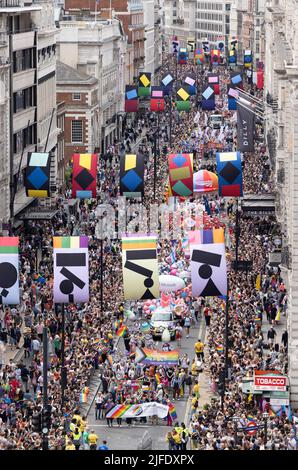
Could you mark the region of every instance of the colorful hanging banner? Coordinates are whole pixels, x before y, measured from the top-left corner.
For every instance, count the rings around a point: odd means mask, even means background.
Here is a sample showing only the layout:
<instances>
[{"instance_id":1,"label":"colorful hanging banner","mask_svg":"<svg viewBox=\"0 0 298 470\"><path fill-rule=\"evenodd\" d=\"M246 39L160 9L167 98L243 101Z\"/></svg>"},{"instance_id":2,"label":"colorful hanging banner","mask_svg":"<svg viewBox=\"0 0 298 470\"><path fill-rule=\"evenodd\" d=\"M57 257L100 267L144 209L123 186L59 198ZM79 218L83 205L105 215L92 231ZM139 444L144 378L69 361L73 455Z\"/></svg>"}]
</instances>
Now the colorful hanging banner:
<instances>
[{"instance_id":1,"label":"colorful hanging banner","mask_svg":"<svg viewBox=\"0 0 298 470\"><path fill-rule=\"evenodd\" d=\"M220 50L216 49L212 50L211 51L211 63L214 65L218 65L220 62Z\"/></svg>"},{"instance_id":2,"label":"colorful hanging banner","mask_svg":"<svg viewBox=\"0 0 298 470\"><path fill-rule=\"evenodd\" d=\"M137 112L139 107L138 94L138 90L137 86L135 86L127 85L125 89L125 112Z\"/></svg>"},{"instance_id":3,"label":"colorful hanging banner","mask_svg":"<svg viewBox=\"0 0 298 470\"><path fill-rule=\"evenodd\" d=\"M178 36L173 36L172 39L172 53L174 54L178 54L179 50L179 41L177 37Z\"/></svg>"},{"instance_id":4,"label":"colorful hanging banner","mask_svg":"<svg viewBox=\"0 0 298 470\"><path fill-rule=\"evenodd\" d=\"M252 66L253 59L252 55L252 51L250 50L245 50L244 55L244 67L247 68L251 68Z\"/></svg>"},{"instance_id":5,"label":"colorful hanging banner","mask_svg":"<svg viewBox=\"0 0 298 470\"><path fill-rule=\"evenodd\" d=\"M193 230L188 232L188 239L189 245L196 244L208 244L221 243L225 243L225 239L224 230L223 228L213 228L209 230L201 229L203 230Z\"/></svg>"},{"instance_id":6,"label":"colorful hanging banner","mask_svg":"<svg viewBox=\"0 0 298 470\"><path fill-rule=\"evenodd\" d=\"M169 170L170 196L190 197L193 193L193 154L169 154Z\"/></svg>"},{"instance_id":7,"label":"colorful hanging banner","mask_svg":"<svg viewBox=\"0 0 298 470\"><path fill-rule=\"evenodd\" d=\"M120 195L128 197L142 197L144 194L144 158L143 154L139 153L138 155L134 154L120 155Z\"/></svg>"},{"instance_id":8,"label":"colorful hanging banner","mask_svg":"<svg viewBox=\"0 0 298 470\"><path fill-rule=\"evenodd\" d=\"M44 153L28 152L28 161L26 171L25 185L26 193L27 197L35 197L37 198L50 197L50 172L51 158L49 153Z\"/></svg>"},{"instance_id":9,"label":"colorful hanging banner","mask_svg":"<svg viewBox=\"0 0 298 470\"><path fill-rule=\"evenodd\" d=\"M190 110L190 97L189 88L187 85L183 85L177 90L176 95L177 93L176 104L176 109L179 111L184 111L189 112Z\"/></svg>"},{"instance_id":10,"label":"colorful hanging banner","mask_svg":"<svg viewBox=\"0 0 298 470\"><path fill-rule=\"evenodd\" d=\"M143 72L142 71L139 75L138 86L138 96L141 97L145 97L150 96L151 80L151 73Z\"/></svg>"},{"instance_id":11,"label":"colorful hanging banner","mask_svg":"<svg viewBox=\"0 0 298 470\"><path fill-rule=\"evenodd\" d=\"M214 110L215 108L215 94L213 85L209 84L203 86L202 93L202 109L205 110Z\"/></svg>"},{"instance_id":12,"label":"colorful hanging banner","mask_svg":"<svg viewBox=\"0 0 298 470\"><path fill-rule=\"evenodd\" d=\"M214 94L217 95L221 94L220 93L219 79L219 75L214 73L208 73L208 83L211 84L214 90Z\"/></svg>"},{"instance_id":13,"label":"colorful hanging banner","mask_svg":"<svg viewBox=\"0 0 298 470\"><path fill-rule=\"evenodd\" d=\"M188 57L188 53L186 48L181 48L179 49L178 58L178 64L183 65L185 65L187 63Z\"/></svg>"},{"instance_id":14,"label":"colorful hanging banner","mask_svg":"<svg viewBox=\"0 0 298 470\"><path fill-rule=\"evenodd\" d=\"M222 153L218 152L216 153L217 167L217 171L219 179L219 196L224 197L242 197L243 195L242 167L241 160L241 155L239 151L235 152L228 152Z\"/></svg>"},{"instance_id":15,"label":"colorful hanging banner","mask_svg":"<svg viewBox=\"0 0 298 470\"><path fill-rule=\"evenodd\" d=\"M192 54L194 53L195 49L195 38L190 37L190 38L187 39L187 49L188 51L191 56L192 57L193 57Z\"/></svg>"},{"instance_id":16,"label":"colorful hanging banner","mask_svg":"<svg viewBox=\"0 0 298 470\"><path fill-rule=\"evenodd\" d=\"M54 303L80 303L89 301L89 278L88 255L88 236L81 236L79 237L53 237L54 275Z\"/></svg>"},{"instance_id":17,"label":"colorful hanging banner","mask_svg":"<svg viewBox=\"0 0 298 470\"><path fill-rule=\"evenodd\" d=\"M165 367L174 367L178 365L179 357L179 350L165 351L159 350L155 350L148 348L142 348L136 347L135 362L136 363L142 362L144 364L159 366L161 365Z\"/></svg>"},{"instance_id":18,"label":"colorful hanging banner","mask_svg":"<svg viewBox=\"0 0 298 470\"><path fill-rule=\"evenodd\" d=\"M19 237L0 237L0 304L5 305L16 305L20 303L19 294Z\"/></svg>"},{"instance_id":19,"label":"colorful hanging banner","mask_svg":"<svg viewBox=\"0 0 298 470\"><path fill-rule=\"evenodd\" d=\"M164 111L164 106L165 108L164 101L164 88L161 86L153 86L151 87L151 91L150 110L153 112L160 112Z\"/></svg>"},{"instance_id":20,"label":"colorful hanging banner","mask_svg":"<svg viewBox=\"0 0 298 470\"><path fill-rule=\"evenodd\" d=\"M96 198L96 187L97 165L97 154L73 154L73 167L72 190L72 197L75 198L85 199Z\"/></svg>"},{"instance_id":21,"label":"colorful hanging banner","mask_svg":"<svg viewBox=\"0 0 298 470\"><path fill-rule=\"evenodd\" d=\"M228 56L228 60L229 64L233 65L237 65L237 55L236 50L232 49L233 50L229 50Z\"/></svg>"},{"instance_id":22,"label":"colorful hanging banner","mask_svg":"<svg viewBox=\"0 0 298 470\"><path fill-rule=\"evenodd\" d=\"M227 272L225 252L225 247L224 243L215 243L211 244L198 244L190 245L191 255L191 272L192 292L192 296L195 297L223 296L227 295Z\"/></svg>"},{"instance_id":23,"label":"colorful hanging banner","mask_svg":"<svg viewBox=\"0 0 298 470\"><path fill-rule=\"evenodd\" d=\"M122 255L124 296L125 300L142 300L158 298L160 294L158 271L157 252L157 240L155 235L148 236L135 234L136 235L122 237Z\"/></svg>"},{"instance_id":24,"label":"colorful hanging banner","mask_svg":"<svg viewBox=\"0 0 298 470\"><path fill-rule=\"evenodd\" d=\"M204 64L205 58L204 50L202 49L196 49L194 59L195 64L198 65Z\"/></svg>"},{"instance_id":25,"label":"colorful hanging banner","mask_svg":"<svg viewBox=\"0 0 298 470\"><path fill-rule=\"evenodd\" d=\"M196 76L192 74L189 73L185 76L184 83L188 88L188 91L191 96L196 95Z\"/></svg>"}]
</instances>

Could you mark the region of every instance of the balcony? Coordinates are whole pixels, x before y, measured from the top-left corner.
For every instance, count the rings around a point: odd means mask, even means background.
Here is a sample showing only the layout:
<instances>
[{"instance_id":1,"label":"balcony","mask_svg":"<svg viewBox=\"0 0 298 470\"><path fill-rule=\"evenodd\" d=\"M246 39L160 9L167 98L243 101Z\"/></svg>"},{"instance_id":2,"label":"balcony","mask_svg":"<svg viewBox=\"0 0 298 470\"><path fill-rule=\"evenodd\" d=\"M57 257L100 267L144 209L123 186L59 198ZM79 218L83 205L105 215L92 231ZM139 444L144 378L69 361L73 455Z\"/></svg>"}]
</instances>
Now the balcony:
<instances>
[{"instance_id":1,"label":"balcony","mask_svg":"<svg viewBox=\"0 0 298 470\"><path fill-rule=\"evenodd\" d=\"M3 8L13 8L18 7L22 5L23 7L24 3L19 0L0 0L0 9Z\"/></svg>"}]
</instances>

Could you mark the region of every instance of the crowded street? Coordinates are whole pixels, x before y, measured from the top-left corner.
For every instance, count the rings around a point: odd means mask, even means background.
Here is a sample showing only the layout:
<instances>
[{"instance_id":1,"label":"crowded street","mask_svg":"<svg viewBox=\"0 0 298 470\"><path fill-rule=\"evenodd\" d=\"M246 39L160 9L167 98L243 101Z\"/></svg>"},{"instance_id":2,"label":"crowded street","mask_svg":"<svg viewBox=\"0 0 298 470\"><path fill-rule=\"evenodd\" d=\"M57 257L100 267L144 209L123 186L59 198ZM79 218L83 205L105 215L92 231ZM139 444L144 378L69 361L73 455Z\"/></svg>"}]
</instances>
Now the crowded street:
<instances>
[{"instance_id":1,"label":"crowded street","mask_svg":"<svg viewBox=\"0 0 298 470\"><path fill-rule=\"evenodd\" d=\"M261 111L265 90L241 65L231 65L224 56L219 64L210 53L200 63L195 53L182 60L183 50L174 50L163 50L161 64L155 74L140 73L142 84L126 86L121 134L97 153L76 151L69 163L63 183L51 198L52 219L25 219L0 239L0 255L7 271L2 270L0 321L0 450L119 450L194 451L298 450L298 411L290 399L288 292L280 264L271 261L283 231L274 211L265 206L276 190L274 172L266 139L266 121ZM19 289L12 288L8 265L16 254ZM131 97L136 88L138 95L138 109L132 111ZM140 91L151 86L151 95L142 95Z\"/></svg>"}]
</instances>

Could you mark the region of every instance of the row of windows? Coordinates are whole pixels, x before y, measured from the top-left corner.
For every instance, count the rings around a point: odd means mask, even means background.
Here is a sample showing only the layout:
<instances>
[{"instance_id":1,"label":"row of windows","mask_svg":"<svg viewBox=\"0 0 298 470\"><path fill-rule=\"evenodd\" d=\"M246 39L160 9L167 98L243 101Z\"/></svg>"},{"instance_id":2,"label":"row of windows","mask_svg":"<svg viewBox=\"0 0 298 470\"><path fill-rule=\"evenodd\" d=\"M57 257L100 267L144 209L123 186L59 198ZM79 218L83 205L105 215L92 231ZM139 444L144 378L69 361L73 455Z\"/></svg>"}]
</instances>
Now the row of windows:
<instances>
[{"instance_id":1,"label":"row of windows","mask_svg":"<svg viewBox=\"0 0 298 470\"><path fill-rule=\"evenodd\" d=\"M207 20L218 21L223 21L223 15L221 14L216 13L212 13L200 12L197 16L197 18L203 20L203 19Z\"/></svg>"},{"instance_id":2,"label":"row of windows","mask_svg":"<svg viewBox=\"0 0 298 470\"><path fill-rule=\"evenodd\" d=\"M13 135L13 150L14 154L18 154L22 152L23 148L25 148L28 146L36 143L36 125L34 124L30 126L23 129L19 131Z\"/></svg>"},{"instance_id":3,"label":"row of windows","mask_svg":"<svg viewBox=\"0 0 298 470\"><path fill-rule=\"evenodd\" d=\"M198 22L197 25L197 29L205 31L216 31L221 32L223 31L223 27L222 24L212 23Z\"/></svg>"},{"instance_id":4,"label":"row of windows","mask_svg":"<svg viewBox=\"0 0 298 470\"><path fill-rule=\"evenodd\" d=\"M35 55L34 48L30 48L28 49L21 50L15 51L13 53L13 72L15 73L36 67Z\"/></svg>"},{"instance_id":5,"label":"row of windows","mask_svg":"<svg viewBox=\"0 0 298 470\"><path fill-rule=\"evenodd\" d=\"M211 2L200 2L199 0L198 5L198 9L205 10L217 10L222 11L223 8L223 4L219 3Z\"/></svg>"},{"instance_id":6,"label":"row of windows","mask_svg":"<svg viewBox=\"0 0 298 470\"><path fill-rule=\"evenodd\" d=\"M31 87L15 92L13 95L13 112L16 113L27 108L31 107L36 105L36 87Z\"/></svg>"}]
</instances>

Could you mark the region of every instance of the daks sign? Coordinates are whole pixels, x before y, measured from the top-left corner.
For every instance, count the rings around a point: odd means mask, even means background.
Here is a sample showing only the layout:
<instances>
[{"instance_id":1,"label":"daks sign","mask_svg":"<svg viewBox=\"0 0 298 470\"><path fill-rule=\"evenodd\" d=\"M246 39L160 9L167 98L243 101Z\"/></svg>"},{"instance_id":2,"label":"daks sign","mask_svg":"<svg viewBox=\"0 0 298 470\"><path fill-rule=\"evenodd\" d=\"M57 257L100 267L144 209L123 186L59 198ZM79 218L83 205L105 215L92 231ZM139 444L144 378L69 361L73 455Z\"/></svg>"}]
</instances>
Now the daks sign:
<instances>
[{"instance_id":1,"label":"daks sign","mask_svg":"<svg viewBox=\"0 0 298 470\"><path fill-rule=\"evenodd\" d=\"M286 391L287 381L287 377L281 374L277 371L269 371L271 370L265 371L261 370L257 371L257 369L254 373L254 390L265 391Z\"/></svg>"}]
</instances>

